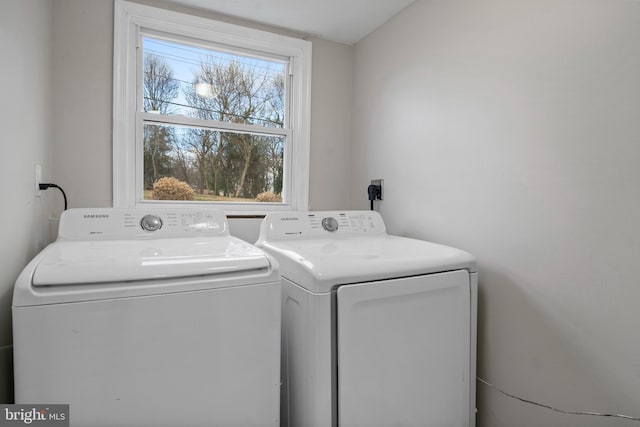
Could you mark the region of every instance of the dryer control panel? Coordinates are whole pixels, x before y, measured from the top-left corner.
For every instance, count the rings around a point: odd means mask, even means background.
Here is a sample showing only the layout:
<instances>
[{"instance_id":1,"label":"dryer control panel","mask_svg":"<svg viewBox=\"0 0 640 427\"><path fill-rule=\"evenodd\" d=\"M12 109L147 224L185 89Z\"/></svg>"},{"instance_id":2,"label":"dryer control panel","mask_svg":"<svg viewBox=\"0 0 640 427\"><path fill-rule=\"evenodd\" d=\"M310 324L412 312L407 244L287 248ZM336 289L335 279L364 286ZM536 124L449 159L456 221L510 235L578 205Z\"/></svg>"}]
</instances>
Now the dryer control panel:
<instances>
[{"instance_id":1,"label":"dryer control panel","mask_svg":"<svg viewBox=\"0 0 640 427\"><path fill-rule=\"evenodd\" d=\"M132 239L167 238L199 236L229 236L227 219L223 212L211 209L163 209L143 208L135 209L97 208L95 209L71 209L63 212L61 217L58 235L60 240L109 240Z\"/></svg>"},{"instance_id":2,"label":"dryer control panel","mask_svg":"<svg viewBox=\"0 0 640 427\"><path fill-rule=\"evenodd\" d=\"M365 235L385 234L386 230L382 218L378 212L374 211L318 211L316 212L293 212L268 214L261 225L260 240L273 240L313 238L330 238L334 236Z\"/></svg>"}]
</instances>

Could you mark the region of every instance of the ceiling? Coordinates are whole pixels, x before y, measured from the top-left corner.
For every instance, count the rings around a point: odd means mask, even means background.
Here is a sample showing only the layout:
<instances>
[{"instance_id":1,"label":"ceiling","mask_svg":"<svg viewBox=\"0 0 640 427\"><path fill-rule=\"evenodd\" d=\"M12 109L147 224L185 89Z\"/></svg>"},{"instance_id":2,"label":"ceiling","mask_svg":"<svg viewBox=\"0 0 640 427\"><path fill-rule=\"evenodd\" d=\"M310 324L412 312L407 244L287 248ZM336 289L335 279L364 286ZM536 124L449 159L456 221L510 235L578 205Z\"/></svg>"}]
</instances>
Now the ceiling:
<instances>
[{"instance_id":1,"label":"ceiling","mask_svg":"<svg viewBox=\"0 0 640 427\"><path fill-rule=\"evenodd\" d=\"M171 0L173 2L230 16L295 31L308 35L346 44L354 44L379 27L416 0Z\"/></svg>"}]
</instances>

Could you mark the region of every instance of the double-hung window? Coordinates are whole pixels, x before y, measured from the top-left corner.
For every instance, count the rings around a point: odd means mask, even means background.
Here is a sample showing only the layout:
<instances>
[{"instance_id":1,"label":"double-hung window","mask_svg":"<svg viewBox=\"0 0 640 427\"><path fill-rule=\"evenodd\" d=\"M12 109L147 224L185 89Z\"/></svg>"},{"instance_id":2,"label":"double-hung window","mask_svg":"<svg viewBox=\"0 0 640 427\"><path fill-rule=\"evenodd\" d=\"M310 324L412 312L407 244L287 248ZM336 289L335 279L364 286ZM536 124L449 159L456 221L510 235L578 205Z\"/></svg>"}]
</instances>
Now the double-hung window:
<instances>
[{"instance_id":1,"label":"double-hung window","mask_svg":"<svg viewBox=\"0 0 640 427\"><path fill-rule=\"evenodd\" d=\"M212 203L230 213L263 213L270 210L306 209L308 204L311 46L308 41L120 0L116 0L114 38L114 164L113 169L114 207L195 203Z\"/></svg>"}]
</instances>

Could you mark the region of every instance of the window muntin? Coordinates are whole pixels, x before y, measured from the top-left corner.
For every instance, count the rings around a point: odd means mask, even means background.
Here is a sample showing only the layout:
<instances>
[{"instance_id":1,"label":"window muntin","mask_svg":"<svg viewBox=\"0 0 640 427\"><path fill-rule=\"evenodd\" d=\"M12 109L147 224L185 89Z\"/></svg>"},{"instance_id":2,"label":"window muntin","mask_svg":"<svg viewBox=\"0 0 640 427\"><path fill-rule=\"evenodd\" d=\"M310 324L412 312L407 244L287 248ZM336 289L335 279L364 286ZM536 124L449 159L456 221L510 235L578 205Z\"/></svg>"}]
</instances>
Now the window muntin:
<instances>
[{"instance_id":1,"label":"window muntin","mask_svg":"<svg viewBox=\"0 0 640 427\"><path fill-rule=\"evenodd\" d=\"M261 165L262 172L245 177L254 189L260 187L276 191L281 188L280 199L270 197L258 199L256 190L220 188L201 188L199 183L191 184L197 193L247 195L249 200L234 202L226 200L215 202L217 207L231 214L260 214L270 210L307 209L309 168L311 44L303 40L120 0L115 0L114 51L114 207L125 207L183 203L151 200L147 189L151 177L158 177L165 165L154 164L149 158L159 155L157 151L150 151L160 136L153 136L154 131L185 133L205 130L222 138L246 141L245 147L262 150L260 158L270 160ZM283 94L270 97L270 105L251 115L225 114L207 104L218 93L206 85L197 86L195 79L172 76L182 81L176 90L181 94L170 100L162 98L159 104L145 103L143 75L145 44L150 54L157 54L158 43L176 44L183 49L200 52L200 56L191 66L191 72L199 68L201 59L216 56L227 64L252 63L270 71L261 83L278 78L285 80L279 87ZM200 105L189 105L186 96L188 85L193 95L198 89ZM173 141L173 146L162 154L177 157L184 148L174 146L185 138ZM212 183L214 174L230 176L229 171L210 170ZM195 203L206 203L196 194ZM146 98L159 98L148 91ZM240 177L229 180L240 183ZM266 155L265 146L272 152ZM239 141L234 148L239 151ZM178 56L185 56L183 51Z\"/></svg>"}]
</instances>

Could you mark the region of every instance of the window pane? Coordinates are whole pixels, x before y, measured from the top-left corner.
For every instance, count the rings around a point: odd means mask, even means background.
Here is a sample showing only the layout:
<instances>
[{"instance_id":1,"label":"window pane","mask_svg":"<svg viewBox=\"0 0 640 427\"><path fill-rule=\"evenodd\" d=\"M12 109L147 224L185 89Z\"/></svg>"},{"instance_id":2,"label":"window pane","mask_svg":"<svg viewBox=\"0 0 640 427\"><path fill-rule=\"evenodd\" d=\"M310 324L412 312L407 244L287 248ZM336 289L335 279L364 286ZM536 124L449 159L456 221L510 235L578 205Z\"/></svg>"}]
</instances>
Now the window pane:
<instances>
[{"instance_id":1,"label":"window pane","mask_svg":"<svg viewBox=\"0 0 640 427\"><path fill-rule=\"evenodd\" d=\"M246 202L282 202L283 174L283 164L285 137L280 135L249 134L210 129L150 123L144 123L144 169L143 180L145 200L180 200Z\"/></svg>"},{"instance_id":2,"label":"window pane","mask_svg":"<svg viewBox=\"0 0 640 427\"><path fill-rule=\"evenodd\" d=\"M143 57L144 111L237 123L252 124L273 127L283 127L285 114L285 64L281 62L259 59L248 56L201 48L196 46L149 37L143 37Z\"/></svg>"}]
</instances>

